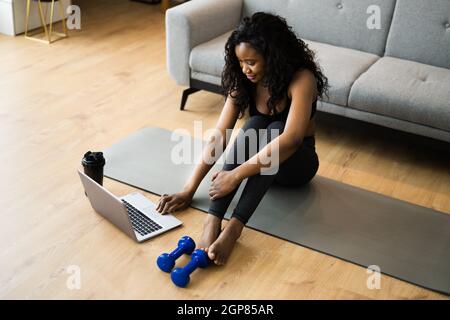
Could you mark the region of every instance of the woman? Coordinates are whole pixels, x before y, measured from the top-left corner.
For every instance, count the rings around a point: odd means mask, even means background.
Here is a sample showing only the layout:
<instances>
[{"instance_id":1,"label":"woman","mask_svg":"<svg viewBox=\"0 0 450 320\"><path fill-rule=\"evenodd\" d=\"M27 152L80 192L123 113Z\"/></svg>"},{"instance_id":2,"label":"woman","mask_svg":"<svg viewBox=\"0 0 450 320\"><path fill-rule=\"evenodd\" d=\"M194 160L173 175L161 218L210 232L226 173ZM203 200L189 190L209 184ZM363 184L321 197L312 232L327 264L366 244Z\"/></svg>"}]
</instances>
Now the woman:
<instances>
[{"instance_id":1,"label":"woman","mask_svg":"<svg viewBox=\"0 0 450 320\"><path fill-rule=\"evenodd\" d=\"M227 156L222 170L213 174L209 194L211 202L204 224L203 232L199 247L207 251L209 258L220 266L226 262L242 230L271 184L275 182L288 187L298 187L310 181L317 172L319 163L315 148L315 115L317 99L325 94L328 88L328 81L314 61L314 54L300 38L299 40L282 17L258 11L250 18L246 17L232 33L225 46L225 65L222 75L222 84L226 101L216 127L224 138L226 130L234 128L237 119L243 117L248 107L250 118L245 124L233 144L234 156ZM197 188L214 163L205 159L218 159L219 155L213 155L214 143L211 139L204 151L202 160L197 166L181 193L161 196L157 209L161 213L174 212L188 207ZM267 145L254 154L249 151L252 146L248 144L244 134L252 130L260 131L265 129ZM247 177L247 183L229 222L222 231L222 219L240 184ZM264 168L263 155L270 155L278 151L278 171L274 174L261 174ZM245 150L245 162L236 161L239 150ZM227 142L223 139L222 144L225 149ZM258 145L263 144L259 136ZM273 134L278 129L279 135Z\"/></svg>"}]
</instances>

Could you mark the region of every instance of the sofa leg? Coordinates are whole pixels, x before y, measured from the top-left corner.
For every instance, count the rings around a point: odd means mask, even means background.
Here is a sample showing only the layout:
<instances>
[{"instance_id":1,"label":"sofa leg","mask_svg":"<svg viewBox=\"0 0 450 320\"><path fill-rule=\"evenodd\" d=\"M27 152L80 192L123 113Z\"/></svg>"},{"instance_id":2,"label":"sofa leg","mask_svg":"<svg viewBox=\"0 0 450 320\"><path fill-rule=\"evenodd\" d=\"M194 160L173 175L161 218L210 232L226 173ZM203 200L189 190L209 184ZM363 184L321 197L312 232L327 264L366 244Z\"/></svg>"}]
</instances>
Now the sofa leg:
<instances>
[{"instance_id":1,"label":"sofa leg","mask_svg":"<svg viewBox=\"0 0 450 320\"><path fill-rule=\"evenodd\" d=\"M184 107L187 101L187 99L189 95L194 93L200 90L201 89L193 88L188 88L183 91L181 103L180 110L184 110Z\"/></svg>"}]
</instances>

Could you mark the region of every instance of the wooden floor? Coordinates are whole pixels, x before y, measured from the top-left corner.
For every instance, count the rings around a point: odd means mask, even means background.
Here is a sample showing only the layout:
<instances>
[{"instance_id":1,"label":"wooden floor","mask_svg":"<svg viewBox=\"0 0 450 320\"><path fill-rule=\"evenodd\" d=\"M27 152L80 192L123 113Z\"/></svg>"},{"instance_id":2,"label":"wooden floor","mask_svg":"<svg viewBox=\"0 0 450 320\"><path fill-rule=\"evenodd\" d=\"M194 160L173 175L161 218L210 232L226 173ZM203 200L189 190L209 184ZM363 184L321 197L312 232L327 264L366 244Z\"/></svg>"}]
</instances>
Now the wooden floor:
<instances>
[{"instance_id":1,"label":"wooden floor","mask_svg":"<svg viewBox=\"0 0 450 320\"><path fill-rule=\"evenodd\" d=\"M176 85L166 72L164 15L159 6L124 0L75 1L81 6L82 22L81 31L71 31L69 38L47 45L16 37L0 36L0 192L1 196L0 253L0 298L75 298L216 299L444 299L448 297L384 275L379 290L367 289L367 269L246 228L227 266L210 268L194 274L189 289L178 289L172 285L168 276L156 268L155 261L158 254L171 250L182 235L189 234L195 239L200 237L204 213L191 208L178 214L184 226L143 244L134 243L93 211L84 195L76 170L86 150L101 150L143 127L154 126L170 129L185 128L193 134L194 120L202 120L204 130L214 127L223 106L222 96L206 92L198 92L189 98L185 112L178 111L181 94L185 88ZM446 162L449 158L448 145L351 120L318 113L317 148L320 160L319 175L419 205L450 213L450 172ZM131 187L106 179L104 185L118 196L133 191ZM71 266L79 267L81 283L80 289L70 290ZM148 198L157 202L158 196L146 193ZM180 264L188 260L182 257Z\"/></svg>"}]
</instances>

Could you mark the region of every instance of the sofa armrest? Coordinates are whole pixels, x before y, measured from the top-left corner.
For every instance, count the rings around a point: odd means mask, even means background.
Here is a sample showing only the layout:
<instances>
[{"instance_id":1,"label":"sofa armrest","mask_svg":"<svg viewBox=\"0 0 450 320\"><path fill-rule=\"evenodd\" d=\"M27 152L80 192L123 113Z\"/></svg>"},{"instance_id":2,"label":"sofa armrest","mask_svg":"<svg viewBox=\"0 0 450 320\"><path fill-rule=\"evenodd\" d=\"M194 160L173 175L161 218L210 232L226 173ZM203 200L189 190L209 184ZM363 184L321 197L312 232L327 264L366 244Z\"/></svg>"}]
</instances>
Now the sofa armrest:
<instances>
[{"instance_id":1,"label":"sofa armrest","mask_svg":"<svg viewBox=\"0 0 450 320\"><path fill-rule=\"evenodd\" d=\"M167 10L165 19L166 27L166 50L167 66L170 76L180 85L189 86L190 73L189 58L191 50L197 45L210 40L235 28L239 22L241 15L243 0L229 0L225 1L209 0L192 0Z\"/></svg>"}]
</instances>

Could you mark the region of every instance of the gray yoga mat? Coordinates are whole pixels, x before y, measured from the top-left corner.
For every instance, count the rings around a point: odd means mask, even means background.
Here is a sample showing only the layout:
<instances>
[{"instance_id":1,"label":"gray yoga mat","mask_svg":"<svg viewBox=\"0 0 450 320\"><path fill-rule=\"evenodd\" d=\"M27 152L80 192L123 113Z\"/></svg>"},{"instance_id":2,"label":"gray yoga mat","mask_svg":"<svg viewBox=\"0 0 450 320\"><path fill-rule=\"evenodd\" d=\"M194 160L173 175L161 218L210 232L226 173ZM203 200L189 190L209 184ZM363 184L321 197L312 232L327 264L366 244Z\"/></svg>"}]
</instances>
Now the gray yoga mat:
<instances>
[{"instance_id":1,"label":"gray yoga mat","mask_svg":"<svg viewBox=\"0 0 450 320\"><path fill-rule=\"evenodd\" d=\"M311 249L366 267L376 264L382 273L439 292L450 294L450 216L444 213L391 198L319 176L317 176L307 185L297 189L291 189L272 184L247 225L252 228ZM109 147L104 153L106 159L105 176L158 195L179 192L195 167L193 155L201 156L202 140L192 138L189 134L173 135L171 131L155 127L144 128ZM209 205L208 191L213 173L220 170L223 164L224 154L206 176L199 187L193 199L192 206L207 213ZM181 140L191 147L191 163L184 164L174 163L176 154L171 152L181 149ZM245 185L245 179L237 192L227 212L226 219L235 207Z\"/></svg>"}]
</instances>

